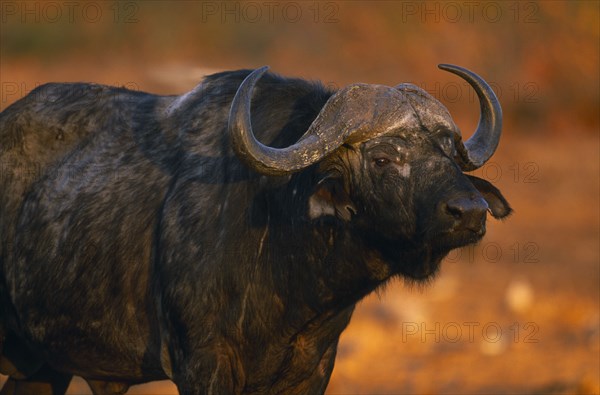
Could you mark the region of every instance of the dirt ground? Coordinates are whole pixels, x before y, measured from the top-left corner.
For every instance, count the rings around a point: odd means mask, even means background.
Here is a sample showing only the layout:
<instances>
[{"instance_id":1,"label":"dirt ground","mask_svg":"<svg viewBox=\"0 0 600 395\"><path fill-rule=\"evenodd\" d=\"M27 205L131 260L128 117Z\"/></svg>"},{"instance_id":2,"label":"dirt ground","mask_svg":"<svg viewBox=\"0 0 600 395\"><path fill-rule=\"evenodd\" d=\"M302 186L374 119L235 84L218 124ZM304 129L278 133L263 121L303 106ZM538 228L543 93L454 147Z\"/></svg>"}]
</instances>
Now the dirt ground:
<instances>
[{"instance_id":1,"label":"dirt ground","mask_svg":"<svg viewBox=\"0 0 600 395\"><path fill-rule=\"evenodd\" d=\"M360 303L349 327L342 336L335 368L327 394L600 394L599 207L599 141L597 130L583 133L521 136L507 132L493 161L475 173L499 186L516 211L502 223L490 219L486 238L477 246L453 252L445 261L441 272L433 283L423 286L408 286L398 279L381 293L372 295ZM131 387L130 394L175 394L177 389L169 381ZM82 379L74 379L69 389L68 394L91 394Z\"/></svg>"}]
</instances>

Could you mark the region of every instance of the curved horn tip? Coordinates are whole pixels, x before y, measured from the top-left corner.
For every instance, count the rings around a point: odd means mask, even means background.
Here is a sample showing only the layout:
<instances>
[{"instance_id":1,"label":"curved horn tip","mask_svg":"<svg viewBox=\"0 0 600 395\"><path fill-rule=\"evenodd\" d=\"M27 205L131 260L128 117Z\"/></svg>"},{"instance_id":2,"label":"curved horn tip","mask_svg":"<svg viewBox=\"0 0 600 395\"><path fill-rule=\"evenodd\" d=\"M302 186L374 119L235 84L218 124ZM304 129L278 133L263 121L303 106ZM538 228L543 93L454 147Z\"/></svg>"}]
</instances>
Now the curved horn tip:
<instances>
[{"instance_id":1,"label":"curved horn tip","mask_svg":"<svg viewBox=\"0 0 600 395\"><path fill-rule=\"evenodd\" d=\"M261 67L256 69L250 73L250 75L254 75L257 74L260 76L262 76L270 67L267 65Z\"/></svg>"},{"instance_id":2,"label":"curved horn tip","mask_svg":"<svg viewBox=\"0 0 600 395\"><path fill-rule=\"evenodd\" d=\"M440 69L454 74L466 80L469 84L475 88L474 84L479 85L482 90L487 90L490 96L489 98L497 102L499 102L493 90L485 80L481 76L474 72L466 68L460 66L449 64L439 64L438 67Z\"/></svg>"},{"instance_id":3,"label":"curved horn tip","mask_svg":"<svg viewBox=\"0 0 600 395\"><path fill-rule=\"evenodd\" d=\"M438 64L438 68L444 70L448 71L457 70L465 70L462 67L450 64Z\"/></svg>"},{"instance_id":4,"label":"curved horn tip","mask_svg":"<svg viewBox=\"0 0 600 395\"><path fill-rule=\"evenodd\" d=\"M470 171L481 167L494 153L498 145L502 130L502 110L497 97L493 90L483 78L471 71L462 67L448 64L439 64L439 68L457 75L470 84L477 94L479 99L481 112L479 124L474 134L463 145L466 151L465 160L462 166L464 171Z\"/></svg>"},{"instance_id":5,"label":"curved horn tip","mask_svg":"<svg viewBox=\"0 0 600 395\"><path fill-rule=\"evenodd\" d=\"M244 80L242 84L244 86L247 81L252 83L250 84L252 85L257 81L266 73L269 68L269 66L263 66L254 70L249 74L247 76Z\"/></svg>"},{"instance_id":6,"label":"curved horn tip","mask_svg":"<svg viewBox=\"0 0 600 395\"><path fill-rule=\"evenodd\" d=\"M484 82L483 78L471 71L466 68L459 66L451 64L438 64L438 68L445 71L455 74L459 76L463 76L467 75L471 77L475 77L475 78Z\"/></svg>"},{"instance_id":7,"label":"curved horn tip","mask_svg":"<svg viewBox=\"0 0 600 395\"><path fill-rule=\"evenodd\" d=\"M242 83L242 86L244 86L248 83L251 85L255 85L253 84L264 75L269 68L270 67L265 65L261 67L254 70L249 74L247 76Z\"/></svg>"}]
</instances>

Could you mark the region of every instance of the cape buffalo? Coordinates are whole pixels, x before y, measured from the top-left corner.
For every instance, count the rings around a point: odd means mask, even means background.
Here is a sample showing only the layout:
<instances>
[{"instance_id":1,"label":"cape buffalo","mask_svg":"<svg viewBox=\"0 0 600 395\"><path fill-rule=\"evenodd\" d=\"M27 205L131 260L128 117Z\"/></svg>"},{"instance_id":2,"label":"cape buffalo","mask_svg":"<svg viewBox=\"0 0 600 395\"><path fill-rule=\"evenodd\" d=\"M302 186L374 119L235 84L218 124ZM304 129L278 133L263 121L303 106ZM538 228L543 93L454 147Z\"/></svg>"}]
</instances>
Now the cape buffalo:
<instances>
[{"instance_id":1,"label":"cape buffalo","mask_svg":"<svg viewBox=\"0 0 600 395\"><path fill-rule=\"evenodd\" d=\"M480 240L485 233L486 213L501 219L512 210L498 190L486 181L462 173L482 166L495 152L502 130L501 106L489 85L474 73L456 66L440 65L468 82L478 95L482 115L474 135L465 142L445 106L412 83L395 86L353 84L335 91L316 83L269 74L266 68L212 74L190 92L180 96L163 96L92 84L46 84L4 110L0 115L0 372L10 376L2 393L63 393L73 374L85 378L95 394L122 394L132 384L171 378L182 394L312 394L324 392L332 371L339 337L349 322L356 303L395 276L420 282L432 278L448 251Z\"/></svg>"}]
</instances>

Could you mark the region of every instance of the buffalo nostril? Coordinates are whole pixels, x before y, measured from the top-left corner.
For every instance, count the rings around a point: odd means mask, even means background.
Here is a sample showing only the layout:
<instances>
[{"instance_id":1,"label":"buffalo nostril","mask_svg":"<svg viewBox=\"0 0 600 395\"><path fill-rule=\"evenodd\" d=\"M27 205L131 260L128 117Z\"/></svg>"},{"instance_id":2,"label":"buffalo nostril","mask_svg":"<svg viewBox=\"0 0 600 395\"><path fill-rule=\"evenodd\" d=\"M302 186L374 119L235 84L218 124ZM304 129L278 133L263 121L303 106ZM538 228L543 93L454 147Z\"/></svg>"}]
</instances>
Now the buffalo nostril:
<instances>
[{"instance_id":1,"label":"buffalo nostril","mask_svg":"<svg viewBox=\"0 0 600 395\"><path fill-rule=\"evenodd\" d=\"M477 197L473 198L462 197L452 199L445 204L446 211L454 220L454 228L457 229L470 230L481 235L485 230L485 221L488 208L487 202L483 199Z\"/></svg>"},{"instance_id":2,"label":"buffalo nostril","mask_svg":"<svg viewBox=\"0 0 600 395\"><path fill-rule=\"evenodd\" d=\"M462 217L463 213L463 207L457 205L447 204L446 207L446 211L453 217L458 220Z\"/></svg>"}]
</instances>

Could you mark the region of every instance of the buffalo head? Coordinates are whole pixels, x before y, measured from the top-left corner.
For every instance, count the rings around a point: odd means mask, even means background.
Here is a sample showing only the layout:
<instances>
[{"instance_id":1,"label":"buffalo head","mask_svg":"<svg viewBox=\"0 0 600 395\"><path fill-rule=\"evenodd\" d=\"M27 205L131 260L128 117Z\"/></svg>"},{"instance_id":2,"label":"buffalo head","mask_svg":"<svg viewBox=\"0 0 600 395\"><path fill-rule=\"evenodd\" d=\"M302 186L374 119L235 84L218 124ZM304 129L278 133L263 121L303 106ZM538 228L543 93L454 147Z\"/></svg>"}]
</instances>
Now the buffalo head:
<instances>
[{"instance_id":1,"label":"buffalo head","mask_svg":"<svg viewBox=\"0 0 600 395\"><path fill-rule=\"evenodd\" d=\"M402 84L393 88L380 85L354 84L340 90L329 99L304 135L294 144L286 148L272 148L257 141L252 130L250 105L255 84L268 68L255 69L242 83L233 101L229 118L229 132L234 150L239 158L256 172L268 176L287 175L314 166L317 181L308 201L308 217L315 220L325 217L334 217L352 231L354 236L376 253L376 259L387 263L392 272L418 279L428 277L436 271L442 258L452 249L479 241L485 233L486 213L500 219L510 214L511 208L498 190L486 181L463 173L481 167L495 152L501 135L502 123L501 107L492 89L483 79L472 72L456 66L440 64L440 68L458 75L469 83L478 95L481 111L479 124L473 136L465 142L446 108L437 100L422 89L411 84Z\"/></svg>"}]
</instances>

